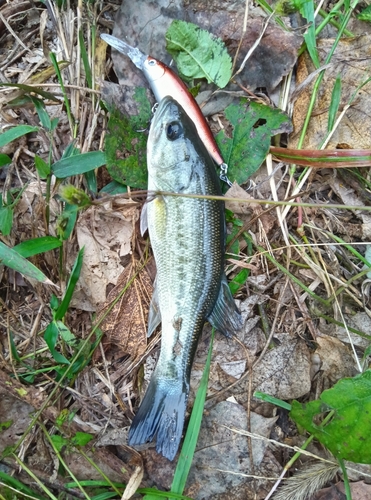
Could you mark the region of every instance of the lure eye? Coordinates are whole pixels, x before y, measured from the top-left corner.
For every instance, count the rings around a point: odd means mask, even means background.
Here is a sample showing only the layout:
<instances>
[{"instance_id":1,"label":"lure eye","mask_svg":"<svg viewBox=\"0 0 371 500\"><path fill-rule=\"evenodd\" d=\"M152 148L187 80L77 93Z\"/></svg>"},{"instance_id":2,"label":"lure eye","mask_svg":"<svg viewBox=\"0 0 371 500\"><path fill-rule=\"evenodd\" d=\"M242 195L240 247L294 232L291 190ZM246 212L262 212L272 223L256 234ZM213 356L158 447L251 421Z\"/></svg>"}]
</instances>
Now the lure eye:
<instances>
[{"instance_id":1,"label":"lure eye","mask_svg":"<svg viewBox=\"0 0 371 500\"><path fill-rule=\"evenodd\" d=\"M166 134L168 139L172 141L173 141L179 138L183 131L183 127L182 126L179 122L175 121L170 123L166 126Z\"/></svg>"},{"instance_id":2,"label":"lure eye","mask_svg":"<svg viewBox=\"0 0 371 500\"><path fill-rule=\"evenodd\" d=\"M147 60L147 64L150 66L155 66L156 64L156 60L152 59L148 59L150 60Z\"/></svg>"}]
</instances>

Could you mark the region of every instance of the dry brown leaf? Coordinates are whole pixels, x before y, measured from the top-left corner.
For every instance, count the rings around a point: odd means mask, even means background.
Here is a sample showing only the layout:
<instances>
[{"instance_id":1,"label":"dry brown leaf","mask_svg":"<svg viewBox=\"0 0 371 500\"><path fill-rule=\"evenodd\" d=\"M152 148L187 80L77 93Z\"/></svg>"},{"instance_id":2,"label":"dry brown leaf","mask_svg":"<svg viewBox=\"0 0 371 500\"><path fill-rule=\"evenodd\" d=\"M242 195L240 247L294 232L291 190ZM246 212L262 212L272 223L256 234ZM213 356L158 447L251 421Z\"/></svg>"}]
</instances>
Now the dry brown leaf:
<instances>
[{"instance_id":1,"label":"dry brown leaf","mask_svg":"<svg viewBox=\"0 0 371 500\"><path fill-rule=\"evenodd\" d=\"M85 247L83 264L79 282L72 301L73 307L85 310L95 311L98 305L102 304L106 299L106 288L109 283L115 285L124 269L121 263L121 258L131 252L131 240L135 223L139 216L137 206L128 204L120 209L108 205L91 207L84 212L77 224L77 237L80 248Z\"/></svg>"},{"instance_id":2,"label":"dry brown leaf","mask_svg":"<svg viewBox=\"0 0 371 500\"><path fill-rule=\"evenodd\" d=\"M371 319L367 313L362 311L360 311L353 315L345 315L345 320L348 326L361 332L363 332L368 335L370 335L371 329ZM340 326L336 326L336 337L343 342L347 344L350 344L349 334L353 344L363 349L367 349L370 344L370 340L366 338L360 336L355 333L351 332L347 332L344 327Z\"/></svg>"},{"instance_id":3,"label":"dry brown leaf","mask_svg":"<svg viewBox=\"0 0 371 500\"><path fill-rule=\"evenodd\" d=\"M121 500L128 500L133 496L140 485L144 474L143 465L141 465L136 467L127 484L124 492L121 498Z\"/></svg>"},{"instance_id":4,"label":"dry brown leaf","mask_svg":"<svg viewBox=\"0 0 371 500\"><path fill-rule=\"evenodd\" d=\"M328 113L331 100L332 90L337 76L340 75L342 84L340 112L347 103L358 85L365 81L369 76L369 62L371 54L371 35L366 34L352 38L344 38L340 40L336 51L331 61L331 65L326 71L320 88L319 95L309 125L303 145L303 149L317 149L323 139L327 135ZM371 89L371 82L368 82L358 93L327 146L328 150L340 147L344 149L368 149L371 145L371 103L369 97ZM294 131L289 140L289 148L296 148L306 114L315 79L299 94L294 106L293 119ZM306 51L298 60L297 83L301 84L315 70ZM320 39L318 43L318 49L322 65L335 39Z\"/></svg>"},{"instance_id":5,"label":"dry brown leaf","mask_svg":"<svg viewBox=\"0 0 371 500\"><path fill-rule=\"evenodd\" d=\"M341 180L336 177L334 177L329 180L329 184L335 192L341 199L345 205L361 206L364 204L363 200L359 197L353 189L345 185ZM357 211L356 213L358 217L362 220L362 239L369 240L371 239L371 216L369 212L365 212ZM370 127L371 125L371 118L370 120Z\"/></svg>"},{"instance_id":6,"label":"dry brown leaf","mask_svg":"<svg viewBox=\"0 0 371 500\"><path fill-rule=\"evenodd\" d=\"M127 289L113 307L108 315L101 324L101 328L105 333L102 343L107 357L111 357L115 359L129 353L134 358L144 353L147 345L147 322L150 300L153 290L152 282L146 269L142 268ZM134 262L127 266L123 273L121 274L117 284L110 292L97 317L101 318L134 276L138 267L138 263ZM108 349L113 348L111 353Z\"/></svg>"},{"instance_id":7,"label":"dry brown leaf","mask_svg":"<svg viewBox=\"0 0 371 500\"><path fill-rule=\"evenodd\" d=\"M345 494L344 483L339 481L338 483L327 488L322 489L315 494L312 498L312 500L345 500ZM352 500L369 500L371 497L371 485L367 484L363 481L354 483L350 483L351 493Z\"/></svg>"},{"instance_id":8,"label":"dry brown leaf","mask_svg":"<svg viewBox=\"0 0 371 500\"><path fill-rule=\"evenodd\" d=\"M333 337L325 335L317 337L316 342L319 343L315 353L321 360L320 369L323 373L324 377L326 377L332 386L339 380L344 377L354 377L357 373L355 361L351 351L349 347L345 345L339 340Z\"/></svg>"},{"instance_id":9,"label":"dry brown leaf","mask_svg":"<svg viewBox=\"0 0 371 500\"><path fill-rule=\"evenodd\" d=\"M260 204L254 202L254 198L235 182L229 189L225 195L226 197L242 199L246 199L246 203L235 201L226 201L226 208L237 214L247 214L252 212L252 217L259 217L259 220L265 232L268 233L276 224L276 217L269 212L267 213Z\"/></svg>"},{"instance_id":10,"label":"dry brown leaf","mask_svg":"<svg viewBox=\"0 0 371 500\"><path fill-rule=\"evenodd\" d=\"M253 370L253 390L263 392L284 400L292 399L296 399L309 392L311 386L310 371L310 355L309 350L306 344L302 339L293 337L288 334L280 334L277 338L281 344L276 347L267 351L263 358Z\"/></svg>"}]
</instances>

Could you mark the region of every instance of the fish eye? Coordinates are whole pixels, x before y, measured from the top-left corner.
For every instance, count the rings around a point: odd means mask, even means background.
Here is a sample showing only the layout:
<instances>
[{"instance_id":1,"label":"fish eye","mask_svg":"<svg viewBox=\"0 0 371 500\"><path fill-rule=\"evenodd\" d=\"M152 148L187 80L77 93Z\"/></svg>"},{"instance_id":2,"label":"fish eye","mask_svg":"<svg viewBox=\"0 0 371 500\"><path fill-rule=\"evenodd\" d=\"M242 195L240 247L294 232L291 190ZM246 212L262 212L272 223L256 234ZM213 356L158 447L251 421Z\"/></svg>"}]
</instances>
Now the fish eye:
<instances>
[{"instance_id":1,"label":"fish eye","mask_svg":"<svg viewBox=\"0 0 371 500\"><path fill-rule=\"evenodd\" d=\"M169 123L166 127L166 134L168 139L172 141L173 141L179 138L183 131L183 128L179 121L174 121Z\"/></svg>"}]
</instances>

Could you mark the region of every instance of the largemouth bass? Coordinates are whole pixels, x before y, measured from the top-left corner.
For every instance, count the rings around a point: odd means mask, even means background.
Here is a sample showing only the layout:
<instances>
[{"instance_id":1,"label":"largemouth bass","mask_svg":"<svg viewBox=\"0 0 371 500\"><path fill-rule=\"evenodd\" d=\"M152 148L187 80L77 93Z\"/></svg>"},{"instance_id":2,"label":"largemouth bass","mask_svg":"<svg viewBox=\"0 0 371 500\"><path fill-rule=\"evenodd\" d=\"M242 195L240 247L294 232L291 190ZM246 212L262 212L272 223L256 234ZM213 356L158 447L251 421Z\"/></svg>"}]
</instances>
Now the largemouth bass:
<instances>
[{"instance_id":1,"label":"largemouth bass","mask_svg":"<svg viewBox=\"0 0 371 500\"><path fill-rule=\"evenodd\" d=\"M161 350L156 367L143 400L130 428L128 441L129 445L138 445L152 440L156 435L156 450L170 460L174 458L178 449L182 434L189 391L190 372L198 340L206 320L225 335L230 336L241 327L241 318L229 289L224 271L225 227L224 202L220 200L178 197L158 194L149 198L142 213L142 233L148 227L152 247L157 268L156 282L149 315L148 335L162 322ZM148 175L148 191L164 191L182 194L221 195L220 183L212 160L197 132L195 125L181 106L168 95L160 103L151 124L147 149Z\"/></svg>"}]
</instances>

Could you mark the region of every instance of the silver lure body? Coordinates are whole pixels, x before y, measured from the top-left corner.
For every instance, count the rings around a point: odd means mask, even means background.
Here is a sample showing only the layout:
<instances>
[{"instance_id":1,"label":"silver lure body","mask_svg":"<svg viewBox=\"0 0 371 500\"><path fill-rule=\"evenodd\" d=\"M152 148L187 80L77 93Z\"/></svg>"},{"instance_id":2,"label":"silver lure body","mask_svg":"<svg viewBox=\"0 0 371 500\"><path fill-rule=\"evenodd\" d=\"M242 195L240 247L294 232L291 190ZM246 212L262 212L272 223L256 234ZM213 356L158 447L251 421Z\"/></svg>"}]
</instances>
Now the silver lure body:
<instances>
[{"instance_id":1,"label":"silver lure body","mask_svg":"<svg viewBox=\"0 0 371 500\"><path fill-rule=\"evenodd\" d=\"M156 284L151 306L148 330L149 334L162 322L161 350L157 365L142 403L133 421L129 434L129 445L135 445L150 441L157 435L157 451L172 460L177 452L182 434L189 389L190 372L197 343L207 319L218 329L230 337L241 325L241 319L229 290L224 273L225 220L224 215L224 202L216 200L157 195L148 199L142 222L142 229L148 228L157 268ZM220 183L216 173L214 163L197 133L194 123L176 101L168 96L161 101L152 121L147 148L148 176L148 191L164 191L182 194L221 195Z\"/></svg>"}]
</instances>

